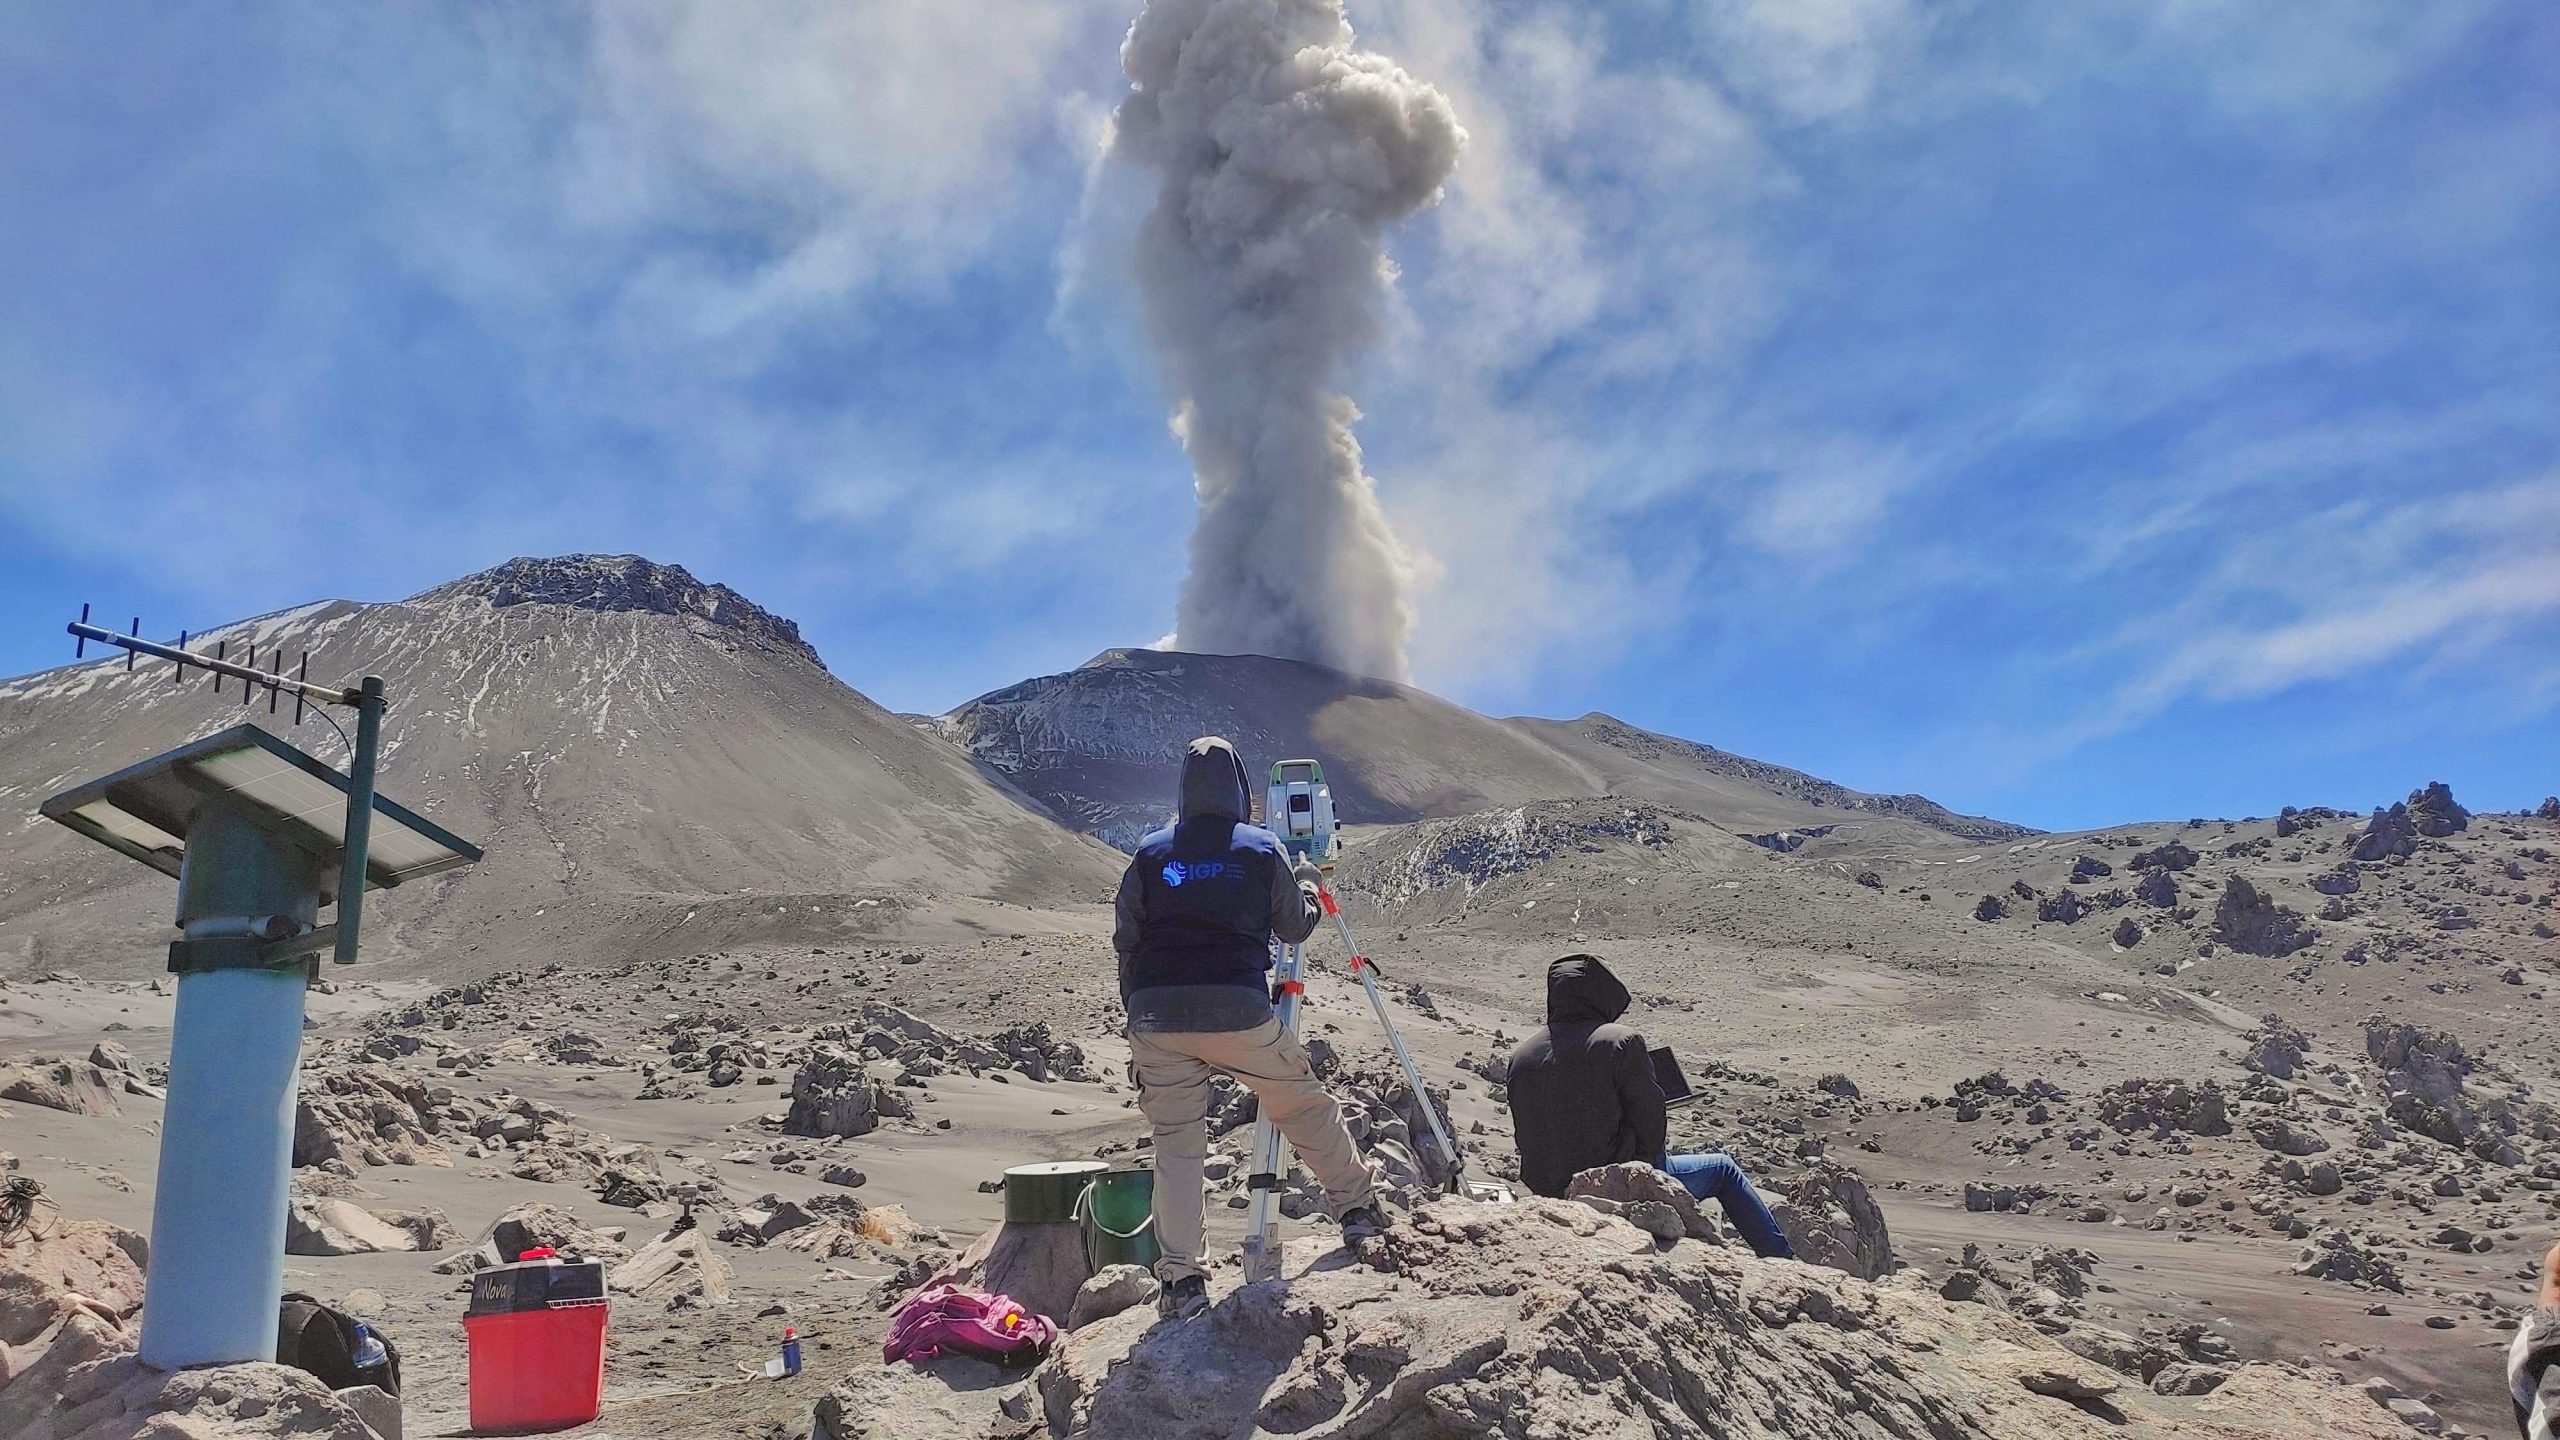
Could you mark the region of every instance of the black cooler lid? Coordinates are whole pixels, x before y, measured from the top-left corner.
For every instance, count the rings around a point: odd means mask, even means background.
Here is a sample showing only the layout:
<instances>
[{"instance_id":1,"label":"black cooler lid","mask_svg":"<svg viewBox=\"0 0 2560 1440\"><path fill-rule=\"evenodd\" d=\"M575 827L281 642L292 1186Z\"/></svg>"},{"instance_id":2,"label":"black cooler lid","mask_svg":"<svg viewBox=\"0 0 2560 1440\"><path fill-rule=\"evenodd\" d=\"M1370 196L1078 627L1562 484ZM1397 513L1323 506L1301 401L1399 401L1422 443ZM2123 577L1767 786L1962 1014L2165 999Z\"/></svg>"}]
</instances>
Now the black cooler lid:
<instances>
[{"instance_id":1,"label":"black cooler lid","mask_svg":"<svg viewBox=\"0 0 2560 1440\"><path fill-rule=\"evenodd\" d=\"M474 1316L542 1310L572 1304L600 1302L605 1296L603 1269L601 1261L540 1259L487 1268L474 1273L466 1315Z\"/></svg>"}]
</instances>

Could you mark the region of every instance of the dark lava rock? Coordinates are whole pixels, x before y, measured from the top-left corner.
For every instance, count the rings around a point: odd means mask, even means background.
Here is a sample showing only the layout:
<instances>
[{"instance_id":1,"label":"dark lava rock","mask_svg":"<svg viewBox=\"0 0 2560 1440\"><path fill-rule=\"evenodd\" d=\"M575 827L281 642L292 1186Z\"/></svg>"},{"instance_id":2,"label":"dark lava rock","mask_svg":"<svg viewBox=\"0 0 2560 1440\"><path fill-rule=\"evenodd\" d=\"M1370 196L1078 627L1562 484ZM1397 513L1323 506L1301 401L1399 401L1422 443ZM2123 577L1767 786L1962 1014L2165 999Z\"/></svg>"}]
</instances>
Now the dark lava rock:
<instances>
[{"instance_id":1,"label":"dark lava rock","mask_svg":"<svg viewBox=\"0 0 2560 1440\"><path fill-rule=\"evenodd\" d=\"M2414 853L2417 834L2415 825L2405 804L2395 804L2387 809L2376 809L2352 853L2354 860L2371 862L2397 858L2404 859Z\"/></svg>"},{"instance_id":2,"label":"dark lava rock","mask_svg":"<svg viewBox=\"0 0 2560 1440\"><path fill-rule=\"evenodd\" d=\"M2214 937L2239 953L2271 958L2286 956L2313 943L2318 934L2297 910L2278 905L2244 876L2233 875L2215 909Z\"/></svg>"},{"instance_id":3,"label":"dark lava rock","mask_svg":"<svg viewBox=\"0 0 2560 1440\"><path fill-rule=\"evenodd\" d=\"M2181 842L2172 840L2150 850L2137 853L2130 862L2137 870L2185 871L2192 868L2198 860L2197 853Z\"/></svg>"},{"instance_id":4,"label":"dark lava rock","mask_svg":"<svg viewBox=\"0 0 2560 1440\"><path fill-rule=\"evenodd\" d=\"M2467 829L2471 813L2456 802L2445 782L2435 781L2412 793L2407 803L2408 813L2418 833L2431 838L2441 838Z\"/></svg>"}]
</instances>

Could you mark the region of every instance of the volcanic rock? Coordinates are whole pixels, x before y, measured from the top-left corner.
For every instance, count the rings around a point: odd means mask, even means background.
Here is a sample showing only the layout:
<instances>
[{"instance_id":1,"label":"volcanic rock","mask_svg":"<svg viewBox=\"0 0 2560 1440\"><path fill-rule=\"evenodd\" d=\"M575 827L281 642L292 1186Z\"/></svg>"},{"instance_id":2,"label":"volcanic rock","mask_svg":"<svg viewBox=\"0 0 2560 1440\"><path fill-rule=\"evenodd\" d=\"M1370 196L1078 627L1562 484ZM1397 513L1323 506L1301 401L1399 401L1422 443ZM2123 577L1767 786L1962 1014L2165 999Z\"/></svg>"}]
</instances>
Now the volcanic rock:
<instances>
[{"instance_id":1,"label":"volcanic rock","mask_svg":"<svg viewBox=\"0 0 2560 1440\"><path fill-rule=\"evenodd\" d=\"M628 1253L615 1232L588 1228L567 1210L542 1202L528 1202L510 1208L495 1220L471 1249L450 1257L433 1268L440 1274L463 1274L516 1261L527 1249L550 1248L561 1255L616 1263Z\"/></svg>"},{"instance_id":2,"label":"volcanic rock","mask_svg":"<svg viewBox=\"0 0 2560 1440\"><path fill-rule=\"evenodd\" d=\"M1771 1205L1772 1213L1800 1261L1839 1270L1867 1281L1891 1275L1896 1265L1886 1221L1860 1176L1837 1164L1820 1163L1811 1168L1781 1199Z\"/></svg>"},{"instance_id":3,"label":"volcanic rock","mask_svg":"<svg viewBox=\"0 0 2560 1440\"><path fill-rule=\"evenodd\" d=\"M860 1059L839 1049L821 1045L811 1050L792 1082L790 1107L781 1126L785 1133L813 1137L860 1137L878 1128L882 1119L884 1097L902 1108L906 1102L885 1095L886 1088L872 1079Z\"/></svg>"},{"instance_id":4,"label":"volcanic rock","mask_svg":"<svg viewBox=\"0 0 2560 1440\"><path fill-rule=\"evenodd\" d=\"M2198 860L2198 854L2180 841L2170 840L2157 847L2135 854L2129 864L2138 870L2184 871L2192 868Z\"/></svg>"},{"instance_id":5,"label":"volcanic rock","mask_svg":"<svg viewBox=\"0 0 2560 1440\"><path fill-rule=\"evenodd\" d=\"M698 1229L688 1229L655 1239L606 1274L609 1289L654 1301L690 1300L715 1305L728 1303L733 1272L727 1261L712 1250L710 1239Z\"/></svg>"},{"instance_id":6,"label":"volcanic rock","mask_svg":"<svg viewBox=\"0 0 2560 1440\"><path fill-rule=\"evenodd\" d=\"M2291 1079L2300 1071L2309 1048L2308 1036L2276 1015L2268 1015L2245 1037L2249 1045L2240 1062L2242 1068L2278 1079Z\"/></svg>"},{"instance_id":7,"label":"volcanic rock","mask_svg":"<svg viewBox=\"0 0 2560 1440\"><path fill-rule=\"evenodd\" d=\"M58 1372L123 1337L142 1304L148 1246L141 1234L87 1219L60 1219L0 1238L0 1434L12 1433L10 1419L24 1420L34 1411L13 1407L10 1383L41 1363Z\"/></svg>"},{"instance_id":8,"label":"volcanic rock","mask_svg":"<svg viewBox=\"0 0 2560 1440\"><path fill-rule=\"evenodd\" d=\"M345 1199L312 1199L295 1196L289 1208L286 1233L286 1254L310 1256L327 1256L414 1251L419 1248L416 1234Z\"/></svg>"},{"instance_id":9,"label":"volcanic rock","mask_svg":"<svg viewBox=\"0 0 2560 1440\"><path fill-rule=\"evenodd\" d=\"M2205 1135L2228 1134L2231 1129L2225 1099L2211 1080L2193 1085L2182 1079L2129 1079L2100 1094L2099 1120L2118 1131L2183 1131Z\"/></svg>"},{"instance_id":10,"label":"volcanic rock","mask_svg":"<svg viewBox=\"0 0 2560 1440\"><path fill-rule=\"evenodd\" d=\"M72 1114L96 1116L114 1115L120 1111L115 1096L125 1078L100 1066L63 1057L40 1057L0 1066L0 1101L13 1101Z\"/></svg>"},{"instance_id":11,"label":"volcanic rock","mask_svg":"<svg viewBox=\"0 0 2560 1440\"><path fill-rule=\"evenodd\" d=\"M2040 921L2072 924L2090 911L2083 897L2074 890L2066 887L2038 902L2038 917Z\"/></svg>"},{"instance_id":12,"label":"volcanic rock","mask_svg":"<svg viewBox=\"0 0 2560 1440\"><path fill-rule=\"evenodd\" d=\"M1132 1264L1111 1265L1096 1273L1079 1288L1069 1308L1066 1327L1071 1330L1114 1316L1134 1306L1154 1303L1159 1290L1158 1282L1146 1267Z\"/></svg>"},{"instance_id":13,"label":"volcanic rock","mask_svg":"<svg viewBox=\"0 0 2560 1440\"><path fill-rule=\"evenodd\" d=\"M2343 1229L2324 1227L2314 1231L2292 1271L2298 1275L2391 1292L2401 1292L2405 1287L2396 1269L2376 1251L2358 1241L2354 1235Z\"/></svg>"},{"instance_id":14,"label":"volcanic rock","mask_svg":"<svg viewBox=\"0 0 2560 1440\"><path fill-rule=\"evenodd\" d=\"M2442 838L2468 829L2471 813L2456 802L2445 782L2435 781L2412 793L2406 803L2409 819L2419 835L2434 838Z\"/></svg>"},{"instance_id":15,"label":"volcanic rock","mask_svg":"<svg viewBox=\"0 0 2560 1440\"><path fill-rule=\"evenodd\" d=\"M46 1393L29 1393L37 1408L14 1414L20 1386L0 1394L0 1427L15 1440L93 1440L137 1436L217 1440L261 1440L265 1437L291 1437L295 1440L385 1440L365 1421L363 1412L308 1371L282 1364L255 1362L173 1371L150 1368L128 1351L72 1372Z\"/></svg>"},{"instance_id":16,"label":"volcanic rock","mask_svg":"<svg viewBox=\"0 0 2560 1440\"><path fill-rule=\"evenodd\" d=\"M2405 803L2396 803L2387 809L2376 809L2352 851L2352 858L2358 861L2375 862L2397 858L2404 859L2415 853L2417 830Z\"/></svg>"},{"instance_id":17,"label":"volcanic rock","mask_svg":"<svg viewBox=\"0 0 2560 1440\"><path fill-rule=\"evenodd\" d=\"M2232 875L2216 907L2214 937L2238 953L2274 958L2285 956L2312 944L2318 936L2298 911L2278 905L2244 876Z\"/></svg>"},{"instance_id":18,"label":"volcanic rock","mask_svg":"<svg viewBox=\"0 0 2560 1440\"><path fill-rule=\"evenodd\" d=\"M1680 1220L1677 1235L1715 1243L1721 1241L1717 1229L1703 1214L1684 1186L1651 1164L1627 1162L1580 1172L1567 1183L1567 1199L1604 1202L1591 1207L1609 1215L1621 1215L1637 1205L1657 1205L1671 1211Z\"/></svg>"},{"instance_id":19,"label":"volcanic rock","mask_svg":"<svg viewBox=\"0 0 2560 1440\"><path fill-rule=\"evenodd\" d=\"M1649 1236L1571 1202L1531 1200L1505 1208L1439 1200L1392 1228L1373 1265L1325 1263L1315 1244L1291 1248L1287 1283L1232 1290L1195 1322L1171 1327L1136 1309L1069 1334L1036 1378L1048 1433L1062 1440L1220 1440L1249 1432L1314 1437L1639 1435L1764 1440L1832 1432L1846 1416L1876 1435L1958 1435L1997 1440L2137 1435L2163 1440L2239 1433L2296 1440L2395 1436L2399 1423L2335 1380L2265 1365L2242 1366L2217 1393L2169 1409L2006 1313L1813 1267L1758 1260L1733 1247L1656 1247ZM2083 1409L2101 1396L2119 1415Z\"/></svg>"}]
</instances>

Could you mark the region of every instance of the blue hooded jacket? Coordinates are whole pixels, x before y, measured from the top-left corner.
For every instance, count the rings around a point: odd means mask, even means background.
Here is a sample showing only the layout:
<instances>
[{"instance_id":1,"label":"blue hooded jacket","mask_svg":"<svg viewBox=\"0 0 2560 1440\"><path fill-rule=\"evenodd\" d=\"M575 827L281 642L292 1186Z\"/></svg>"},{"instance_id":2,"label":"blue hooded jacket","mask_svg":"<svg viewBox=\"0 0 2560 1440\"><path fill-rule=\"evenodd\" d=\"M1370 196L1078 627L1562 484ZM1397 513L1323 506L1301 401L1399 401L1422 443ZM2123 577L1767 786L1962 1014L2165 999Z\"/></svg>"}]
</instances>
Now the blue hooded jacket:
<instances>
[{"instance_id":1,"label":"blue hooded jacket","mask_svg":"<svg viewBox=\"0 0 2560 1440\"><path fill-rule=\"evenodd\" d=\"M1244 765L1231 743L1216 736L1191 741L1183 762L1178 820L1143 837L1118 889L1114 936L1124 1000L1137 991L1156 987L1218 985L1265 989L1273 939L1295 945L1310 936L1323 913L1313 894L1295 880L1291 860L1274 834L1249 822L1249 792Z\"/></svg>"}]
</instances>

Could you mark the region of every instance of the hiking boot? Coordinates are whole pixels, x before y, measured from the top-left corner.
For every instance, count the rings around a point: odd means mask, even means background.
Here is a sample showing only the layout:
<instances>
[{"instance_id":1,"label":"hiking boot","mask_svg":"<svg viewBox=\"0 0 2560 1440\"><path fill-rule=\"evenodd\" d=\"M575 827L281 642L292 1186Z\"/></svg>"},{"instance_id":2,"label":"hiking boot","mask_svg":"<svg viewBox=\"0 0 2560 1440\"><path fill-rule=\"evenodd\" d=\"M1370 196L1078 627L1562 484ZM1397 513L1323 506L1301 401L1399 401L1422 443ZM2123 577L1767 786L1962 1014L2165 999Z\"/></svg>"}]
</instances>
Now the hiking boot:
<instances>
[{"instance_id":1,"label":"hiking boot","mask_svg":"<svg viewBox=\"0 0 2560 1440\"><path fill-rule=\"evenodd\" d=\"M1210 1303L1203 1276L1189 1276L1165 1285L1160 1291L1157 1302L1160 1319L1187 1321L1205 1312Z\"/></svg>"},{"instance_id":2,"label":"hiking boot","mask_svg":"<svg viewBox=\"0 0 2560 1440\"><path fill-rule=\"evenodd\" d=\"M1382 1234L1388 1225L1387 1219L1374 1203L1364 1203L1344 1212L1339 1222L1346 1244Z\"/></svg>"}]
</instances>

